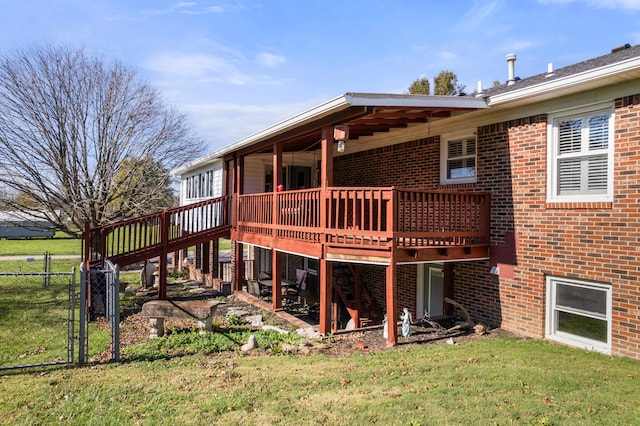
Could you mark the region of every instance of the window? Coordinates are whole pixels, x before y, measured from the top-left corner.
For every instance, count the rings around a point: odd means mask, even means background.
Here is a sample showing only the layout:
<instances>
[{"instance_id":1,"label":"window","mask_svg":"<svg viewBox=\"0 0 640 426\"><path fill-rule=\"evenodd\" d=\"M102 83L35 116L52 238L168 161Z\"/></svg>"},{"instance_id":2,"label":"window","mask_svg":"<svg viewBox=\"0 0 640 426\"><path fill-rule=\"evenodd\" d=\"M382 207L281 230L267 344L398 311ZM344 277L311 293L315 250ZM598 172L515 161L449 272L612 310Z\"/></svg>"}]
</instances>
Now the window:
<instances>
[{"instance_id":1,"label":"window","mask_svg":"<svg viewBox=\"0 0 640 426\"><path fill-rule=\"evenodd\" d=\"M549 117L549 162L548 197L549 201L612 201L613 175L613 113L611 107L603 109L578 111L570 115L554 115Z\"/></svg>"},{"instance_id":2,"label":"window","mask_svg":"<svg viewBox=\"0 0 640 426\"><path fill-rule=\"evenodd\" d=\"M320 264L319 259L315 258L304 257L304 268L309 274L318 276L319 264Z\"/></svg>"},{"instance_id":3,"label":"window","mask_svg":"<svg viewBox=\"0 0 640 426\"><path fill-rule=\"evenodd\" d=\"M574 346L606 353L610 353L611 345L611 285L569 279L554 277L547 277L546 289L547 293L546 322L546 335L548 339Z\"/></svg>"},{"instance_id":4,"label":"window","mask_svg":"<svg viewBox=\"0 0 640 426\"><path fill-rule=\"evenodd\" d=\"M441 264L424 264L418 266L416 300L416 313L418 318L422 318L426 313L431 317L440 317L444 315L444 295L445 291L443 265Z\"/></svg>"},{"instance_id":5,"label":"window","mask_svg":"<svg viewBox=\"0 0 640 426\"><path fill-rule=\"evenodd\" d=\"M445 139L441 149L441 183L467 183L476 181L476 136L464 136L466 137Z\"/></svg>"}]
</instances>

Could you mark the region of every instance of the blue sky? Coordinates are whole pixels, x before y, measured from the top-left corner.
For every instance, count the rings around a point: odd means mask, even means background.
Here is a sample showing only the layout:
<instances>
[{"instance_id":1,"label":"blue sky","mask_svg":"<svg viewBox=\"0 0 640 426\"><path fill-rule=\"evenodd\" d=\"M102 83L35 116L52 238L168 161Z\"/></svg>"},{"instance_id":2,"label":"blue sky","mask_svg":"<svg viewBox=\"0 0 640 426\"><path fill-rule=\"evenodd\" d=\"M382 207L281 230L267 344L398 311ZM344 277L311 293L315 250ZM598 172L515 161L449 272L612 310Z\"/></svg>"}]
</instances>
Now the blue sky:
<instances>
[{"instance_id":1,"label":"blue sky","mask_svg":"<svg viewBox=\"0 0 640 426\"><path fill-rule=\"evenodd\" d=\"M0 9L0 54L36 45L52 44L84 48L87 52L127 64L162 92L164 100L187 114L198 133L213 151L334 97L349 92L404 93L413 80L420 77L432 78L442 70L452 70L471 93L480 79L485 87L507 78L506 54L517 53L516 76L525 77L546 71L548 62L557 68L604 54L623 43L640 44L640 0L394 0L212 0L182 1L160 0L4 0Z\"/></svg>"}]
</instances>

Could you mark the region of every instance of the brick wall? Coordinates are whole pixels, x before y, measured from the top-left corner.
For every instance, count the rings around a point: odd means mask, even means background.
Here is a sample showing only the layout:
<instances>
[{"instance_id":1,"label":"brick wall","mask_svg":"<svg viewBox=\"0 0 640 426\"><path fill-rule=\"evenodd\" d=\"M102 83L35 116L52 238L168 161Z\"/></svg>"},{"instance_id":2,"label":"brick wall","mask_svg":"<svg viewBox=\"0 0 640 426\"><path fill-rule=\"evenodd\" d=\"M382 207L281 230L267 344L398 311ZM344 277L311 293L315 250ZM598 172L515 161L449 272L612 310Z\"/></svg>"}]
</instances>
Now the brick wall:
<instances>
[{"instance_id":1,"label":"brick wall","mask_svg":"<svg viewBox=\"0 0 640 426\"><path fill-rule=\"evenodd\" d=\"M640 271L640 168L640 95L617 99L615 117L615 199L613 203L546 204L547 160L547 116L539 115L478 127L478 183L443 187L492 192L491 223L491 243L494 248L504 247L513 239L518 250L506 260L514 266L513 277L489 275L490 261L456 262L453 298L467 307L474 321L482 322L531 337L543 337L545 322L545 276L551 275L610 283L613 291L613 353L640 358L639 316L640 288L638 282ZM336 158L334 178L335 185L388 186L392 185L424 189L439 188L439 136L427 138ZM398 307L410 306L414 315L416 266L409 265L398 268ZM371 293L384 306L384 268L367 267L366 281Z\"/></svg>"}]
</instances>

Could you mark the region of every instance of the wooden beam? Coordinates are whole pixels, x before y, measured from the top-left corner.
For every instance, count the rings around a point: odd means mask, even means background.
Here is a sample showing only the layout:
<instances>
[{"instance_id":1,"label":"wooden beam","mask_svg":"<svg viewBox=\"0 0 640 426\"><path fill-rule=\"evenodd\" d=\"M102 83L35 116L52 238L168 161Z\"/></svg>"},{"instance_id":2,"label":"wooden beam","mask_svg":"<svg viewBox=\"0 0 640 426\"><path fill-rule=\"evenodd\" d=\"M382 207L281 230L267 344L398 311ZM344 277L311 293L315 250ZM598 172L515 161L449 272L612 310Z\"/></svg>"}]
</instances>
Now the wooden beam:
<instances>
[{"instance_id":1,"label":"wooden beam","mask_svg":"<svg viewBox=\"0 0 640 426\"><path fill-rule=\"evenodd\" d=\"M320 292L319 296L320 300L319 315L319 332L324 335L327 335L331 333L331 319L332 297L332 263L328 261L323 257L320 261L319 281L320 285Z\"/></svg>"},{"instance_id":2,"label":"wooden beam","mask_svg":"<svg viewBox=\"0 0 640 426\"><path fill-rule=\"evenodd\" d=\"M168 249L169 228L170 215L168 210L164 210L161 217L161 231L162 247L159 262L159 270L158 297L161 299L166 299L167 275L167 258L169 250Z\"/></svg>"},{"instance_id":3,"label":"wooden beam","mask_svg":"<svg viewBox=\"0 0 640 426\"><path fill-rule=\"evenodd\" d=\"M386 344L388 348L397 345L398 337L398 331L397 322L398 318L397 299L397 282L396 271L397 267L393 260L390 265L386 267L386 302L387 324L387 340Z\"/></svg>"},{"instance_id":4,"label":"wooden beam","mask_svg":"<svg viewBox=\"0 0 640 426\"><path fill-rule=\"evenodd\" d=\"M282 310L282 253L272 248L272 306L274 311Z\"/></svg>"},{"instance_id":5,"label":"wooden beam","mask_svg":"<svg viewBox=\"0 0 640 426\"><path fill-rule=\"evenodd\" d=\"M240 241L235 241L235 254L234 258L235 266L234 287L234 291L241 291L245 274L244 261L244 246Z\"/></svg>"},{"instance_id":6,"label":"wooden beam","mask_svg":"<svg viewBox=\"0 0 640 426\"><path fill-rule=\"evenodd\" d=\"M283 149L281 144L273 144L273 171L272 175L273 181L273 192L277 192L277 189L279 185L283 184L282 167L282 155ZM275 202L274 205L275 208Z\"/></svg>"},{"instance_id":7,"label":"wooden beam","mask_svg":"<svg viewBox=\"0 0 640 426\"><path fill-rule=\"evenodd\" d=\"M321 178L320 187L326 190L326 188L333 186L333 141L334 143L333 134L333 127L329 126L322 129L321 148Z\"/></svg>"}]
</instances>

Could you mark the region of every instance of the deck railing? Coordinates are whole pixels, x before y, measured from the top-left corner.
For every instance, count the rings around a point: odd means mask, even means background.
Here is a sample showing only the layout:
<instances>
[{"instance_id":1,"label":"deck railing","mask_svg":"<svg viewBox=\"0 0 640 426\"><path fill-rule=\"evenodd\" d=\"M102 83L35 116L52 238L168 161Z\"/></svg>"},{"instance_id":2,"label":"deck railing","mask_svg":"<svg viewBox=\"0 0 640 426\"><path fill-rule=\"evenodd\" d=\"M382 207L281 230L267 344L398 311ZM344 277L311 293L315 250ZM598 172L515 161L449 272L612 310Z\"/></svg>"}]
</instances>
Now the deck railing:
<instances>
[{"instance_id":1,"label":"deck railing","mask_svg":"<svg viewBox=\"0 0 640 426\"><path fill-rule=\"evenodd\" d=\"M395 188L353 187L333 187L326 190L314 189L269 193L241 195L237 199L234 225L239 233L294 240L310 243L325 243L333 246L387 248L393 245L400 248L431 248L435 247L485 245L489 243L490 195L486 193L423 191ZM84 253L89 261L100 262L107 258L124 265L197 244L229 230L231 226L231 197L227 196L167 210L157 213L89 230L87 244L90 249Z\"/></svg>"},{"instance_id":2,"label":"deck railing","mask_svg":"<svg viewBox=\"0 0 640 426\"><path fill-rule=\"evenodd\" d=\"M324 198L320 189L302 190L272 193L241 195L238 200L237 230L241 232L295 239L307 242L325 242L332 245L386 247L394 243L399 247L438 247L455 245L459 246L489 244L489 231L490 197L488 193L477 193L422 191L394 188L354 187L335 187L327 189Z\"/></svg>"},{"instance_id":3,"label":"deck railing","mask_svg":"<svg viewBox=\"0 0 640 426\"><path fill-rule=\"evenodd\" d=\"M230 204L231 197L227 196L187 205L100 227L92 228L85 232L86 243L85 258L92 262L101 262L107 258L118 261L122 264L134 263L158 255L163 251L173 251L187 247L195 241L205 239L208 235L212 235L230 227Z\"/></svg>"}]
</instances>

